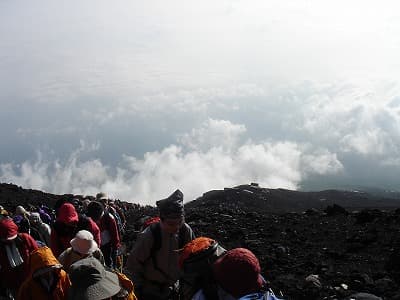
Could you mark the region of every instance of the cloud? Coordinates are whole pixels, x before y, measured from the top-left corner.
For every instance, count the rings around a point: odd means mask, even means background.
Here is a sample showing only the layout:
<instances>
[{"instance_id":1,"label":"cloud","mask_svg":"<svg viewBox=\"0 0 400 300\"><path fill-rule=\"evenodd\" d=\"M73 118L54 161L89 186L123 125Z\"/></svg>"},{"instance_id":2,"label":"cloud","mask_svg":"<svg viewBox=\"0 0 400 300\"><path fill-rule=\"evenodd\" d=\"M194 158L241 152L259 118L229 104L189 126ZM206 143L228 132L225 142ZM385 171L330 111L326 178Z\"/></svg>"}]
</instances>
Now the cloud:
<instances>
[{"instance_id":1,"label":"cloud","mask_svg":"<svg viewBox=\"0 0 400 300\"><path fill-rule=\"evenodd\" d=\"M258 182L263 186L296 189L303 178L313 173L324 174L340 171L342 167L336 156L326 150L307 154L307 147L287 141L255 143L249 140L243 142L240 137L247 131L243 124L234 124L226 120L208 119L200 128L196 128L181 138L181 144L171 145L159 151L148 152L141 158L128 155L123 156L117 168L113 168L96 159L80 161L86 151L97 151L98 145L87 145L82 142L80 148L71 154L68 160L62 162L57 160L50 162L43 160L44 155L39 153L35 162L27 161L18 166L7 164L0 164L0 181L12 182L27 188L39 189L54 193L94 194L101 190L113 197L144 204L154 204L154 201L167 195L177 188L182 189L186 196L186 201L194 199L209 190L251 182Z\"/></svg>"},{"instance_id":2,"label":"cloud","mask_svg":"<svg viewBox=\"0 0 400 300\"><path fill-rule=\"evenodd\" d=\"M299 126L292 127L287 129L297 131L299 136L313 144L320 145L336 153L353 153L357 155L376 157L396 157L400 152L400 117L396 98L400 91L398 83L391 84L380 82L366 82L354 84L349 83L343 84L333 84L325 86L310 85L298 103L294 102L291 107L292 113L283 118L291 119L293 123ZM298 87L293 90L302 91Z\"/></svg>"},{"instance_id":3,"label":"cloud","mask_svg":"<svg viewBox=\"0 0 400 300\"><path fill-rule=\"evenodd\" d=\"M303 155L302 160L302 164L301 169L305 175L309 174L324 175L329 174L333 174L340 175L344 168L343 164L338 158L336 153L331 153L326 149L319 149L312 152L307 152Z\"/></svg>"},{"instance_id":4,"label":"cloud","mask_svg":"<svg viewBox=\"0 0 400 300\"><path fill-rule=\"evenodd\" d=\"M226 149L231 149L236 146L241 135L246 132L245 126L241 124L232 124L231 122L224 120L219 120L209 119L205 122L204 122L202 127L192 129L191 134L185 134L181 137L180 142L183 145L193 150L202 150L220 146Z\"/></svg>"}]
</instances>

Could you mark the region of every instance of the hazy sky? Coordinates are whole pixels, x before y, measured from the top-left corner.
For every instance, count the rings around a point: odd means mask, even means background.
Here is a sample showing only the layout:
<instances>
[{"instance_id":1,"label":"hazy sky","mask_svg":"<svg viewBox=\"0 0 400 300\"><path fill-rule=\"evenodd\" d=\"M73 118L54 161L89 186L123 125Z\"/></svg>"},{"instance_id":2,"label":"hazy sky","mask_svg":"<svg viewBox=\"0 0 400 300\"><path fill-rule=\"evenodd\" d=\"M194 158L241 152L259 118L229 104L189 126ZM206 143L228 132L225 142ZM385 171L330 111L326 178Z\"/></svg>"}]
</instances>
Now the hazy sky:
<instances>
[{"instance_id":1,"label":"hazy sky","mask_svg":"<svg viewBox=\"0 0 400 300\"><path fill-rule=\"evenodd\" d=\"M40 0L36 1L0 0L0 181L55 193L95 194L100 190L124 200L151 204L180 187L189 202L208 190L255 182L264 187L315 190L330 188L369 186L400 190L400 4L396 1L347 1L303 0L291 1L193 0L171 1Z\"/></svg>"}]
</instances>

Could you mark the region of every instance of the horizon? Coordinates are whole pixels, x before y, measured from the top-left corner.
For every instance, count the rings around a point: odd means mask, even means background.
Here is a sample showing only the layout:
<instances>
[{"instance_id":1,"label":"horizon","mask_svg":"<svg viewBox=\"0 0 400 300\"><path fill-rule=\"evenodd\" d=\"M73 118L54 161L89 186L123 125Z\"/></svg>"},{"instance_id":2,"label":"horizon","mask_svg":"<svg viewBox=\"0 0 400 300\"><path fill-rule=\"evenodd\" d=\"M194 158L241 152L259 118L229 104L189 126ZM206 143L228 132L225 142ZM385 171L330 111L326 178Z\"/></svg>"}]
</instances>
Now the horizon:
<instances>
[{"instance_id":1,"label":"horizon","mask_svg":"<svg viewBox=\"0 0 400 300\"><path fill-rule=\"evenodd\" d=\"M216 189L204 191L199 195L195 198L191 199L184 198L184 204L197 200L201 198L206 194L210 192L217 191L224 191L227 189L233 189L248 186L257 187L264 190L281 190L293 192L306 193L321 193L331 191L343 192L358 193L364 193L374 197L384 197L384 199L393 199L397 199L400 195L400 191L392 190L388 190L382 189L375 187L366 187L357 189L335 188L330 188L319 190L293 190L279 187L273 188L261 186L257 183L252 182L250 183L245 183L234 186L228 187L224 187L220 189ZM61 194L53 193L33 188L26 188L22 186L9 182L0 182L0 186L3 185L13 185L24 190L29 191L40 192L57 196L71 195L74 197L80 197L84 198L89 197L96 197L96 194L79 194L65 193ZM110 197L110 199L123 201L129 203L137 203L141 205L148 205L155 206L155 202L161 199L153 199L154 201L143 203L134 202L129 199L125 199Z\"/></svg>"},{"instance_id":2,"label":"horizon","mask_svg":"<svg viewBox=\"0 0 400 300\"><path fill-rule=\"evenodd\" d=\"M217 3L210 1L134 1L123 0L112 4L105 0L63 1L38 0L34 4L18 0L0 2L0 148L0 181L57 194L94 194L101 190L114 198L136 197L131 201L146 204L165 197L178 188L190 199L205 191L254 182L264 186L302 191L361 187L400 191L400 72L400 4L395 1L374 3L357 0L350 3L343 1L262 1L225 0Z\"/></svg>"}]
</instances>

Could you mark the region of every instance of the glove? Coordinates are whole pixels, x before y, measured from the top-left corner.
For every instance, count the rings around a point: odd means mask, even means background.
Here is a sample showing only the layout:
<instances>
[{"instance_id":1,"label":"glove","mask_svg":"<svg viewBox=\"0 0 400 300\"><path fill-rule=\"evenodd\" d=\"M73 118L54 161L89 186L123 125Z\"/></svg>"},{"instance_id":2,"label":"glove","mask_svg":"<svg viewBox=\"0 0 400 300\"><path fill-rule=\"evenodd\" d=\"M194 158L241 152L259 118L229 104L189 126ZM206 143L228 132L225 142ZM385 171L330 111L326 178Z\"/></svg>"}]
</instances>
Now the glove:
<instances>
[{"instance_id":1,"label":"glove","mask_svg":"<svg viewBox=\"0 0 400 300\"><path fill-rule=\"evenodd\" d=\"M123 256L121 250L121 248L117 248L119 249L112 250L112 259L114 263L114 268L119 271L122 272L123 262Z\"/></svg>"},{"instance_id":2,"label":"glove","mask_svg":"<svg viewBox=\"0 0 400 300\"><path fill-rule=\"evenodd\" d=\"M117 255L116 258L116 262L115 264L117 269L122 269L123 265L123 256L121 255Z\"/></svg>"}]
</instances>

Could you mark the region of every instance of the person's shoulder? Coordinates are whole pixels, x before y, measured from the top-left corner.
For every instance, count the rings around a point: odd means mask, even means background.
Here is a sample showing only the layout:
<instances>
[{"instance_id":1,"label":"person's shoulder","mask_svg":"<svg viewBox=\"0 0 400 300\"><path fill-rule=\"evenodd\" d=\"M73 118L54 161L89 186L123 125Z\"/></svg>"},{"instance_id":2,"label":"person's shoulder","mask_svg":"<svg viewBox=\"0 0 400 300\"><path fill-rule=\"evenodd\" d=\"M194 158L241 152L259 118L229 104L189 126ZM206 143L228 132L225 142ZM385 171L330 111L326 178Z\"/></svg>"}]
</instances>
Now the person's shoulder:
<instances>
[{"instance_id":1,"label":"person's shoulder","mask_svg":"<svg viewBox=\"0 0 400 300\"><path fill-rule=\"evenodd\" d=\"M92 228L96 228L95 229L99 227L95 221L90 217L87 217L88 221L88 223Z\"/></svg>"},{"instance_id":2,"label":"person's shoulder","mask_svg":"<svg viewBox=\"0 0 400 300\"><path fill-rule=\"evenodd\" d=\"M72 247L70 247L66 249L59 255L62 256L70 255L74 252L73 251Z\"/></svg>"},{"instance_id":3,"label":"person's shoulder","mask_svg":"<svg viewBox=\"0 0 400 300\"><path fill-rule=\"evenodd\" d=\"M115 221L115 218L113 214L109 209L105 214L107 214L107 217Z\"/></svg>"},{"instance_id":4,"label":"person's shoulder","mask_svg":"<svg viewBox=\"0 0 400 300\"><path fill-rule=\"evenodd\" d=\"M191 299L192 300L204 300L206 299L204 293L202 289L201 289L195 293Z\"/></svg>"},{"instance_id":5,"label":"person's shoulder","mask_svg":"<svg viewBox=\"0 0 400 300\"><path fill-rule=\"evenodd\" d=\"M137 237L137 241L153 241L153 232L150 226L146 228L143 231L139 232Z\"/></svg>"},{"instance_id":6,"label":"person's shoulder","mask_svg":"<svg viewBox=\"0 0 400 300\"><path fill-rule=\"evenodd\" d=\"M50 225L46 223L42 222L41 224L40 222L40 227L42 228L51 229Z\"/></svg>"},{"instance_id":7,"label":"person's shoulder","mask_svg":"<svg viewBox=\"0 0 400 300\"><path fill-rule=\"evenodd\" d=\"M190 225L185 222L180 229L180 230L185 232L189 234L191 234L193 231Z\"/></svg>"},{"instance_id":8,"label":"person's shoulder","mask_svg":"<svg viewBox=\"0 0 400 300\"><path fill-rule=\"evenodd\" d=\"M191 226L187 223L185 221L182 226L182 228L186 228L188 230L192 230Z\"/></svg>"},{"instance_id":9,"label":"person's shoulder","mask_svg":"<svg viewBox=\"0 0 400 300\"><path fill-rule=\"evenodd\" d=\"M32 240L34 241L33 237L30 234L22 232L23 233L18 233L18 238L24 241L32 241Z\"/></svg>"}]
</instances>

